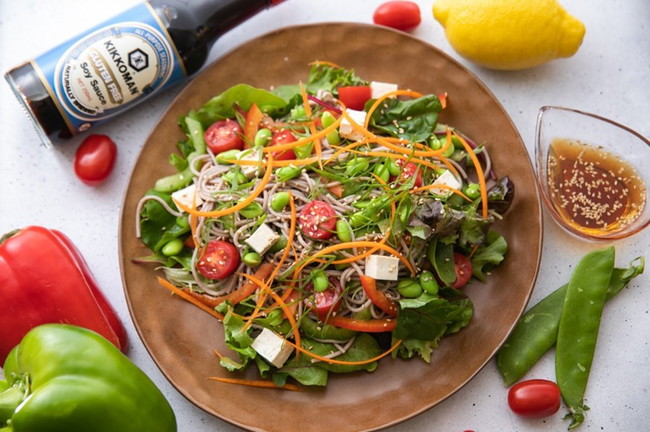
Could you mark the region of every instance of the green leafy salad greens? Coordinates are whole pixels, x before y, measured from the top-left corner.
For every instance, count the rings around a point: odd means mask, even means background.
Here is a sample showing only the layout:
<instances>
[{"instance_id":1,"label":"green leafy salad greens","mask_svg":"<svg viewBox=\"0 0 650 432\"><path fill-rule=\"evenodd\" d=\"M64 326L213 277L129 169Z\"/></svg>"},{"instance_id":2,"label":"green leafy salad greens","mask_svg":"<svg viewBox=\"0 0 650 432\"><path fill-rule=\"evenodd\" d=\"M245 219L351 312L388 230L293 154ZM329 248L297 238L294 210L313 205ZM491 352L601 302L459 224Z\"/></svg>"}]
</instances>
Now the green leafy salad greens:
<instances>
[{"instance_id":1,"label":"green leafy salad greens","mask_svg":"<svg viewBox=\"0 0 650 432\"><path fill-rule=\"evenodd\" d=\"M169 284L206 306L222 321L225 340L231 351L221 357L221 365L232 372L255 366L261 377L282 386L292 380L308 386L326 386L329 374L376 370L383 354L405 359L417 357L431 363L435 349L445 336L462 330L472 321L473 303L463 291L464 284L485 282L491 270L502 262L508 250L506 239L491 227L508 209L514 197L514 186L508 177L498 178L489 167L487 149L438 120L445 101L437 95L398 91L388 95L371 95L375 86L348 69L318 62L312 66L304 85L283 85L268 91L245 84L235 85L178 120L186 135L168 161L177 172L158 181L139 203L139 238L153 252L140 260L158 264ZM236 143L232 149L217 146L212 130L226 122L235 128ZM346 94L350 88L367 96L362 109L350 110Z\"/></svg>"}]
</instances>

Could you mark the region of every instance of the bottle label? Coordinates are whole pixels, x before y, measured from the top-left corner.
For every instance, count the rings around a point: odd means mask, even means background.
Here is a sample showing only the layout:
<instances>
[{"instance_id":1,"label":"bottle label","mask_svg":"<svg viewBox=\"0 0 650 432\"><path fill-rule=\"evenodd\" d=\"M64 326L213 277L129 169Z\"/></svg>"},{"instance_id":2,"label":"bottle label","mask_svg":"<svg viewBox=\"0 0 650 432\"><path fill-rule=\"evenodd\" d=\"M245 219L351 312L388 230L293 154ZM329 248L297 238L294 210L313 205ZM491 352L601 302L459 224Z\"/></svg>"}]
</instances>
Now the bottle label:
<instances>
[{"instance_id":1,"label":"bottle label","mask_svg":"<svg viewBox=\"0 0 650 432\"><path fill-rule=\"evenodd\" d=\"M88 31L79 37L63 44L32 61L41 75L41 79L46 81L52 94L73 133L81 132L96 124L121 113L185 76L184 68L164 28L159 22L157 16L147 3L142 3Z\"/></svg>"}]
</instances>

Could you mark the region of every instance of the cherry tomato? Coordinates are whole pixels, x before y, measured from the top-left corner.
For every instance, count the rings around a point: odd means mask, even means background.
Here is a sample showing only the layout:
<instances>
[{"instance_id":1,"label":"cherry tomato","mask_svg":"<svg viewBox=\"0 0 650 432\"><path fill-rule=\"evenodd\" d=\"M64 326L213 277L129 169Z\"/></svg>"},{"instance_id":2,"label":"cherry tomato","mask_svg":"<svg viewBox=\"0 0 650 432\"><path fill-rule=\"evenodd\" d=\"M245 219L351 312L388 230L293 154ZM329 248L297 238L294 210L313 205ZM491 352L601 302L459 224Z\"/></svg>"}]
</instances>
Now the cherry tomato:
<instances>
[{"instance_id":1,"label":"cherry tomato","mask_svg":"<svg viewBox=\"0 0 650 432\"><path fill-rule=\"evenodd\" d=\"M338 309L341 301L341 295L342 289L339 281L337 278L330 276L328 280L330 284L328 288L323 291L315 291L312 283L307 284L305 288L306 292L310 293L309 297L305 299L305 304L309 307L314 309L318 317L321 321L325 321L332 313Z\"/></svg>"},{"instance_id":2,"label":"cherry tomato","mask_svg":"<svg viewBox=\"0 0 650 432\"><path fill-rule=\"evenodd\" d=\"M238 249L230 242L218 240L214 240L207 244L201 254L197 264L197 270L204 276L209 279L219 280L224 279L233 274L240 264L240 255Z\"/></svg>"},{"instance_id":3,"label":"cherry tomato","mask_svg":"<svg viewBox=\"0 0 650 432\"><path fill-rule=\"evenodd\" d=\"M208 128L204 134L204 139L208 147L214 154L218 154L222 152L235 149L240 150L244 149L244 141L242 137L243 130L237 121L230 119L226 119L215 122Z\"/></svg>"},{"instance_id":4,"label":"cherry tomato","mask_svg":"<svg viewBox=\"0 0 650 432\"><path fill-rule=\"evenodd\" d=\"M454 255L454 264L456 276L456 281L450 286L455 289L459 289L466 285L469 281L472 275L473 268L470 260L465 256L459 253L455 252Z\"/></svg>"},{"instance_id":5,"label":"cherry tomato","mask_svg":"<svg viewBox=\"0 0 650 432\"><path fill-rule=\"evenodd\" d=\"M370 86L344 86L338 88L338 95L339 99L347 108L357 110L363 110L366 102L371 99L372 92Z\"/></svg>"},{"instance_id":6,"label":"cherry tomato","mask_svg":"<svg viewBox=\"0 0 650 432\"><path fill-rule=\"evenodd\" d=\"M337 219L335 210L326 202L318 200L314 200L304 206L298 215L298 224L302 232L308 237L319 240L324 240L330 238L334 233Z\"/></svg>"},{"instance_id":7,"label":"cherry tomato","mask_svg":"<svg viewBox=\"0 0 650 432\"><path fill-rule=\"evenodd\" d=\"M106 135L93 134L87 137L76 150L73 163L75 173L79 179L87 185L94 186L98 185L105 181L112 171L115 163L117 152L117 148L114 142Z\"/></svg>"},{"instance_id":8,"label":"cherry tomato","mask_svg":"<svg viewBox=\"0 0 650 432\"><path fill-rule=\"evenodd\" d=\"M297 141L297 139L291 131L287 129L283 129L273 134L271 140L271 145L279 145L291 143ZM296 155L292 149L273 153L273 160L292 160L296 159Z\"/></svg>"},{"instance_id":9,"label":"cherry tomato","mask_svg":"<svg viewBox=\"0 0 650 432\"><path fill-rule=\"evenodd\" d=\"M523 417L530 418L541 418L550 416L554 414L559 410L561 401L561 393L557 384L551 381L542 379L533 379L516 383L509 391L508 396L508 402L509 406L513 412Z\"/></svg>"},{"instance_id":10,"label":"cherry tomato","mask_svg":"<svg viewBox=\"0 0 650 432\"><path fill-rule=\"evenodd\" d=\"M401 174L397 177L392 177L391 181L398 179L400 183L408 181L415 175L415 178L413 186L415 188L423 186L423 179L421 171L418 165L412 162L406 162L400 159L395 162L401 169Z\"/></svg>"},{"instance_id":11,"label":"cherry tomato","mask_svg":"<svg viewBox=\"0 0 650 432\"><path fill-rule=\"evenodd\" d=\"M408 30L418 26L421 22L421 16L419 6L415 3L411 1L388 1L379 6L375 11L373 17L373 23L389 27L400 30Z\"/></svg>"}]
</instances>

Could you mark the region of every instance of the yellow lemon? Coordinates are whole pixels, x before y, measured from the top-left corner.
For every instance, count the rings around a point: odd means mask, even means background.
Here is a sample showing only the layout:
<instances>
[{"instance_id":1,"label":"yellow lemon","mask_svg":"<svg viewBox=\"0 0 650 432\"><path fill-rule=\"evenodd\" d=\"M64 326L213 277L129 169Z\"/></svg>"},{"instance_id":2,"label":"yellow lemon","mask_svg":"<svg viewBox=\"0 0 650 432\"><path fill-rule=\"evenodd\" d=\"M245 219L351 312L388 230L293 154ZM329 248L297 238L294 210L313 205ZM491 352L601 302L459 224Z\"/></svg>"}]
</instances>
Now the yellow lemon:
<instances>
[{"instance_id":1,"label":"yellow lemon","mask_svg":"<svg viewBox=\"0 0 650 432\"><path fill-rule=\"evenodd\" d=\"M492 69L511 70L523 69L536 66L556 58L569 57L575 54L583 41L585 30L584 24L565 10L556 0L436 0L433 6L433 16L443 27L450 45L463 57L479 65Z\"/></svg>"}]
</instances>

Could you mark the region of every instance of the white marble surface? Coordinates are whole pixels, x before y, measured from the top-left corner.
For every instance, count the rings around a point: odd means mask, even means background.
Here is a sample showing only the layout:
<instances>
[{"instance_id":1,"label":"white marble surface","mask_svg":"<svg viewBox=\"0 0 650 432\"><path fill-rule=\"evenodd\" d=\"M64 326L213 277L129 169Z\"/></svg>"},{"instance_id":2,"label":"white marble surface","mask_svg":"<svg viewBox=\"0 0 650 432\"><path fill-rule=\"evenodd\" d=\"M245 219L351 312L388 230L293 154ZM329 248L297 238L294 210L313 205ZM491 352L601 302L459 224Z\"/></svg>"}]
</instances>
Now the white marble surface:
<instances>
[{"instance_id":1,"label":"white marble surface","mask_svg":"<svg viewBox=\"0 0 650 432\"><path fill-rule=\"evenodd\" d=\"M131 170L144 140L177 91L168 91L94 131L109 134L118 144L119 154L116 168L109 181L99 188L86 187L73 176L72 159L80 137L52 150L43 149L24 114L4 81L0 86L0 232L33 224L59 229L71 237L86 258L99 283L117 309L131 336L130 358L156 382L174 406L181 432L230 431L238 429L194 407L166 381L140 342L128 314L119 273L117 233L121 202ZM457 57L446 41L442 29L431 16L432 1L419 0L424 21L412 34L438 47L457 58L483 80L509 112L532 155L537 108L548 103L589 110L617 120L650 137L650 3L645 0L563 0L564 6L586 24L587 32L583 45L575 56L526 71L500 72L478 68ZM591 409L581 431L625 431L646 430L650 422L647 412L650 405L650 348L648 333L650 326L650 275L644 274L606 307L586 400ZM4 71L134 4L134 0L103 2L92 0L0 0L0 71ZM489 363L469 384L437 406L389 431L562 431L569 424L561 419L563 410L548 420L522 420L510 412L494 360ZM212 61L245 40L282 26L312 22L339 21L371 22L372 13L381 0L291 0L260 15L220 38L209 55ZM566 281L579 257L596 246L573 239L559 230L545 213L545 239L538 281L531 302L535 302ZM624 265L648 249L650 230L617 244L617 264ZM547 355L528 376L554 379L553 355Z\"/></svg>"}]
</instances>

